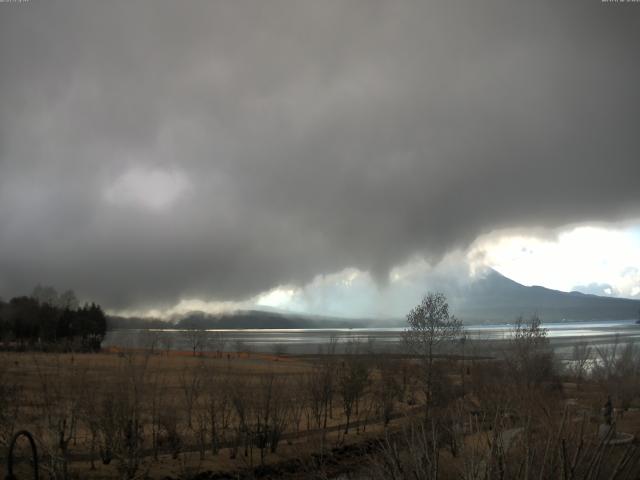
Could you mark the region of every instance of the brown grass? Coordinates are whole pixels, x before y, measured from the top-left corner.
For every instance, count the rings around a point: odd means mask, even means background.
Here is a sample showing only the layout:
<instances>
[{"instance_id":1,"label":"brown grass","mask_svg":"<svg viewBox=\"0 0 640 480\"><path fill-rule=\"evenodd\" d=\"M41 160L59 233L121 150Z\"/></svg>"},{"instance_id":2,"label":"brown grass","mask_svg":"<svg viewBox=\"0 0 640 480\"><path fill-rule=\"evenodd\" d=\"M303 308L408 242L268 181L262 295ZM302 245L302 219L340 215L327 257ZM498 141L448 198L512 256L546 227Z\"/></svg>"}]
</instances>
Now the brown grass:
<instances>
[{"instance_id":1,"label":"brown grass","mask_svg":"<svg viewBox=\"0 0 640 480\"><path fill-rule=\"evenodd\" d=\"M91 402L99 403L105 392L132 387L124 380L129 375L142 374L142 412L147 420L144 429L144 457L140 471L147 473L150 478L184 478L190 472L211 470L233 472L257 466L262 462L255 448L251 455L245 456L241 448L236 458L231 458L230 448L223 448L215 456L207 449L203 460L198 453L196 432L186 427L183 384L197 371L204 372L202 391L206 389L209 376L222 376L240 385L249 386L248 395L255 389L260 388L260 378L270 375L286 379L286 388L297 388L296 378L311 374L317 365L318 359L239 352L232 352L221 355L211 353L195 356L190 352L172 352L152 355L142 350L109 349L101 354L0 353L0 369L3 383L19 386L20 409L15 429L26 429L35 432L41 452L52 449L51 445L43 447L47 440L42 413L52 408L43 390L54 388L60 394L55 398L58 403ZM310 456L322 450L326 452L335 447L361 442L367 438L379 436L384 429L381 422L375 419L375 412L369 411L366 426L362 415L353 419L354 425L348 435L343 433L344 415L339 398L335 394L324 434L312 421L307 429L307 412L302 414L298 429L290 421L276 453L266 452L264 464L276 464ZM164 445L156 461L151 454L149 418L152 398L151 383L156 380L161 381L162 408L177 413L182 439L180 453L175 459ZM78 478L97 479L120 478L115 460L104 466L94 453L96 470L91 470L90 453L90 429L83 419L79 417L69 448L69 471ZM396 401L396 416L410 412L412 407ZM193 412L194 417L202 413L203 405L198 403ZM371 378L374 382L378 375L372 371ZM335 359L335 365L335 369L341 360ZM288 397L299 394L292 391Z\"/></svg>"}]
</instances>

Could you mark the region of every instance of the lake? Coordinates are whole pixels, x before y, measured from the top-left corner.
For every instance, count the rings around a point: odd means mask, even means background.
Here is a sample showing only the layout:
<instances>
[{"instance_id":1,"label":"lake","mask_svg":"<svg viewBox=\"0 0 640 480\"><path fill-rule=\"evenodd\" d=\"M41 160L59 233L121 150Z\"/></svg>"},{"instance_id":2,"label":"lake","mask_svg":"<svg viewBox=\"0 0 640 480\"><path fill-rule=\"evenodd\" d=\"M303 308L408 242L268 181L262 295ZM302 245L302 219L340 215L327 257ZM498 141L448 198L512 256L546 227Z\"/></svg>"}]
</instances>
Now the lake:
<instances>
[{"instance_id":1,"label":"lake","mask_svg":"<svg viewBox=\"0 0 640 480\"><path fill-rule=\"evenodd\" d=\"M350 342L359 342L361 350L379 353L403 353L402 334L404 327L378 328L308 329L227 329L206 331L207 340L203 349L214 351L219 349L221 338L225 351L250 351L266 353L314 354L322 351L326 352L329 345L336 342L336 352L343 352ZM636 325L634 319L625 321L604 321L544 323L543 327L547 329L551 344L558 355L567 358L576 342L585 341L597 348L612 344L617 340L624 342L640 340L640 325ZM125 329L108 331L102 347L147 348L154 344L158 348L168 347L175 350L191 350L192 342L189 337L189 330L170 329L160 330ZM465 328L469 348L476 349L478 354L492 354L508 338L513 327L510 323L509 324L472 325Z\"/></svg>"}]
</instances>

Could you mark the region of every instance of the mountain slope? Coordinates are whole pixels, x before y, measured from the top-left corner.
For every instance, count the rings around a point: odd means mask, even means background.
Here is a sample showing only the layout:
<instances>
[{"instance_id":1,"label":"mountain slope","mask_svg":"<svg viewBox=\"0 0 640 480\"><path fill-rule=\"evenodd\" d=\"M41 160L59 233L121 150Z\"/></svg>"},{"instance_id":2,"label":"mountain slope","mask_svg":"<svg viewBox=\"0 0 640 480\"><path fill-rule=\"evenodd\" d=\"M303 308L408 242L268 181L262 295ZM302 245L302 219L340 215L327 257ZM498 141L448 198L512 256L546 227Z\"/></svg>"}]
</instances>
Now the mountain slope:
<instances>
[{"instance_id":1,"label":"mountain slope","mask_svg":"<svg viewBox=\"0 0 640 480\"><path fill-rule=\"evenodd\" d=\"M572 292L567 293L538 286L527 287L507 278L492 269L487 276L461 289L451 296L451 306L456 315L468 322L513 321L518 315L529 316L536 313L545 321L580 320L625 320L638 318L640 307L640 300L636 300L608 297Z\"/></svg>"}]
</instances>

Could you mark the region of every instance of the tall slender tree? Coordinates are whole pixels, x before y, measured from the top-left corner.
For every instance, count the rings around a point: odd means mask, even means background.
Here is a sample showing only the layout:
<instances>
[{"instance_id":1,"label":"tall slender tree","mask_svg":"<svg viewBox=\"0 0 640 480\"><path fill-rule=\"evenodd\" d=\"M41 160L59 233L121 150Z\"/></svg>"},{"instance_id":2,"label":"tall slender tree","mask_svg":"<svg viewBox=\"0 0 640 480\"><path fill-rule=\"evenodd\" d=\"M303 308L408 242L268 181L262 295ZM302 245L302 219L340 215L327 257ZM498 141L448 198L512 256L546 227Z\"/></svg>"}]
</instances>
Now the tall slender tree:
<instances>
[{"instance_id":1,"label":"tall slender tree","mask_svg":"<svg viewBox=\"0 0 640 480\"><path fill-rule=\"evenodd\" d=\"M443 345L457 339L463 331L462 321L449 313L449 306L443 293L430 293L425 295L420 303L410 311L407 317L408 328L404 331L404 340L409 352L418 357L421 361L423 390L425 397L425 418L428 414L433 394L434 368L434 361L436 354Z\"/></svg>"}]
</instances>

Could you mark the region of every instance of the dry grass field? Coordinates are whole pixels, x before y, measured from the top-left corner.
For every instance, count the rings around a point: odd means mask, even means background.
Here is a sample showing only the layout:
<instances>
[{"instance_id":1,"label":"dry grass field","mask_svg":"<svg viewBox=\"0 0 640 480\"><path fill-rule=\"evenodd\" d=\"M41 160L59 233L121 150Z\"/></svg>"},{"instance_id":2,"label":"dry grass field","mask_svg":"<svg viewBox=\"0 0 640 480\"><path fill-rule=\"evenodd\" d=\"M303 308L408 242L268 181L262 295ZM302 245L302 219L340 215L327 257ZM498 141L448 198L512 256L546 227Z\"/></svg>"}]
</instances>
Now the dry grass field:
<instances>
[{"instance_id":1,"label":"dry grass field","mask_svg":"<svg viewBox=\"0 0 640 480\"><path fill-rule=\"evenodd\" d=\"M2 440L5 445L14 430L26 429L34 433L40 450L42 470L55 477L100 478L132 478L147 476L151 478L187 478L199 471L243 471L257 466L284 462L340 447L381 434L385 409L388 424L416 408L399 399L395 377L387 398L373 386L384 383L380 370L366 358L299 358L240 353L193 355L187 352L156 353L113 350L96 354L7 353L0 355L0 366L4 388L2 393L3 411L11 413L2 418ZM359 380L338 373L354 363L365 365ZM338 392L350 390L349 425L348 433L344 399ZM355 390L346 384L351 381L357 384Z\"/></svg>"},{"instance_id":2,"label":"dry grass field","mask_svg":"<svg viewBox=\"0 0 640 480\"><path fill-rule=\"evenodd\" d=\"M607 378L554 373L539 374L544 364L542 357L532 357L537 364L531 370L510 361L469 358L439 357L433 366L433 382L425 418L426 392L421 384L422 372L418 359L369 354L298 356L283 356L228 352L194 355L190 352L108 351L92 354L0 353L1 391L0 441L5 446L14 432L25 428L34 434L40 454L41 478L115 479L264 478L334 478L351 472L357 478L460 478L465 479L528 478L523 465L538 478L634 478L639 466L626 457L636 453L635 441L626 446L608 447L598 433L603 421L602 408L608 396L612 397L612 412L618 432L640 435L640 407L636 373L611 372ZM25 457L26 444L20 443L17 456ZM23 461L17 469L28 476L28 465Z\"/></svg>"}]
</instances>

